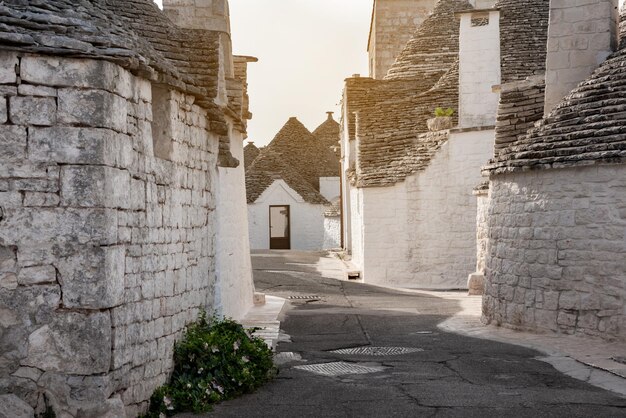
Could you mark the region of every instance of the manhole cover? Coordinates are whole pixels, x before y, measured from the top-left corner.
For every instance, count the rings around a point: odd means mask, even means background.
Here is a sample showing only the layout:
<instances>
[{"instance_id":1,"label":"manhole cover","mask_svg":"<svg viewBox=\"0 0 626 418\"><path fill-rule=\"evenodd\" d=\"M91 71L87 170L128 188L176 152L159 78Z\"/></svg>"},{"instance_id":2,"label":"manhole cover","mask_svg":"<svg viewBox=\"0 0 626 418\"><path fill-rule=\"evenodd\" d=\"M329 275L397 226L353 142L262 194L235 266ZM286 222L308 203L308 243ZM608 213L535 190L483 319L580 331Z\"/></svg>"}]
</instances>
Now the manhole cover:
<instances>
[{"instance_id":1,"label":"manhole cover","mask_svg":"<svg viewBox=\"0 0 626 418\"><path fill-rule=\"evenodd\" d=\"M353 375L360 374L366 374L379 372L385 370L385 367L379 366L365 366L353 363L341 362L333 362L331 363L316 364L308 365L296 366L293 368L320 375L329 376Z\"/></svg>"},{"instance_id":2,"label":"manhole cover","mask_svg":"<svg viewBox=\"0 0 626 418\"><path fill-rule=\"evenodd\" d=\"M298 296L293 295L288 297L290 298L288 299L295 300L309 300L320 299L320 297L316 295Z\"/></svg>"},{"instance_id":3,"label":"manhole cover","mask_svg":"<svg viewBox=\"0 0 626 418\"><path fill-rule=\"evenodd\" d=\"M387 356L400 355L425 351L421 348L401 347L379 347L365 346L363 347L359 347L335 350L330 352L338 354L356 355L377 356Z\"/></svg>"}]
</instances>

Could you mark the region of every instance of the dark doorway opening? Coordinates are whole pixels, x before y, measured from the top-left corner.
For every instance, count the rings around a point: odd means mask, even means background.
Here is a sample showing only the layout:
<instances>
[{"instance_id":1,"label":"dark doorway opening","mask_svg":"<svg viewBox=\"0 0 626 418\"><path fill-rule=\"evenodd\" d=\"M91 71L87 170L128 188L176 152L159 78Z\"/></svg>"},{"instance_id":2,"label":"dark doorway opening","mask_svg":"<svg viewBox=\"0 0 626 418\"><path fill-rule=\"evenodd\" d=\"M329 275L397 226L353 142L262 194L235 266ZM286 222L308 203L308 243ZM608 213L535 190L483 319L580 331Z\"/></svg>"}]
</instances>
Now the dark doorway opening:
<instances>
[{"instance_id":1,"label":"dark doorway opening","mask_svg":"<svg viewBox=\"0 0 626 418\"><path fill-rule=\"evenodd\" d=\"M287 250L291 249L290 234L290 206L286 205L281 206L270 206L270 211L269 215L270 219L269 226L270 224L270 249L275 250Z\"/></svg>"}]
</instances>

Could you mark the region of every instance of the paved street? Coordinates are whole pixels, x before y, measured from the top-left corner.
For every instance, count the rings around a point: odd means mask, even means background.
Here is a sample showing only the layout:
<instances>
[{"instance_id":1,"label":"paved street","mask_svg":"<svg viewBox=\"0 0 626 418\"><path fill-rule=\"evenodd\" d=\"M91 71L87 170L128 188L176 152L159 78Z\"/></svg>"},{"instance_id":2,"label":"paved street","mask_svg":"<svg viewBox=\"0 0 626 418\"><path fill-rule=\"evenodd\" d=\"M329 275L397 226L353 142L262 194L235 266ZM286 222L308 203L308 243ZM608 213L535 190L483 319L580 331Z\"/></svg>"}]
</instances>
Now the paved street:
<instances>
[{"instance_id":1,"label":"paved street","mask_svg":"<svg viewBox=\"0 0 626 418\"><path fill-rule=\"evenodd\" d=\"M626 417L626 399L617 395L561 374L549 364L535 359L540 353L525 348L443 332L436 325L460 310L458 302L445 298L390 290L320 276L317 268L319 257L314 254L287 252L258 254L252 257L257 291L289 299L281 318L281 329L288 337L278 344L279 377L258 392L217 406L210 416L223 417L565 417ZM369 354L364 348L355 353L336 353L332 351L357 347L384 347ZM326 276L341 276L331 270ZM388 352L390 347L397 347L395 352Z\"/></svg>"}]
</instances>

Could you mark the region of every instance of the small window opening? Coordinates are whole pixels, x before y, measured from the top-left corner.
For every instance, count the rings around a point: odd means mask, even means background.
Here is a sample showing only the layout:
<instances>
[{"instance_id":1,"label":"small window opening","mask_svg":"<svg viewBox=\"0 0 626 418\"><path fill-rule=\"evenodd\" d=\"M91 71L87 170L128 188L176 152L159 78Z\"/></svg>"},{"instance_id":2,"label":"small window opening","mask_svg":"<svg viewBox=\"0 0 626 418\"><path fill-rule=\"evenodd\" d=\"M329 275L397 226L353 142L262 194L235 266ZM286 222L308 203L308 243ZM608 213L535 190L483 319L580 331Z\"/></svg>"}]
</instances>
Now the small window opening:
<instances>
[{"instance_id":1,"label":"small window opening","mask_svg":"<svg viewBox=\"0 0 626 418\"><path fill-rule=\"evenodd\" d=\"M168 160L172 159L173 146L172 133L172 110L171 93L166 87L152 84L152 111L153 115L152 130L154 156L163 159Z\"/></svg>"}]
</instances>

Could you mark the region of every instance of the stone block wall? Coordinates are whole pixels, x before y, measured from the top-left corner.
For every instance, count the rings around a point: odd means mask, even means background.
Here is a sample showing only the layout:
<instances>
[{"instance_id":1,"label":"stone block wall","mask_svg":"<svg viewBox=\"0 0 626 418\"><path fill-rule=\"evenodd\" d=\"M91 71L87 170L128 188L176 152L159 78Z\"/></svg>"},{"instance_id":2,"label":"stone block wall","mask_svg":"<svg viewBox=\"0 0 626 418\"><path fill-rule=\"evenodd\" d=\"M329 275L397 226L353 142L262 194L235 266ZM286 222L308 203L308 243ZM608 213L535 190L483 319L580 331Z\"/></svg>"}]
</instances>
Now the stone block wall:
<instances>
[{"instance_id":1,"label":"stone block wall","mask_svg":"<svg viewBox=\"0 0 626 418\"><path fill-rule=\"evenodd\" d=\"M487 322L523 329L556 331L570 334L579 333L626 340L626 242L623 237L626 226L626 168L622 165L596 165L573 168L524 172L492 176L489 215L489 239L486 270L486 290L483 302L483 319Z\"/></svg>"},{"instance_id":2,"label":"stone block wall","mask_svg":"<svg viewBox=\"0 0 626 418\"><path fill-rule=\"evenodd\" d=\"M547 114L571 91L582 81L586 79L618 46L619 22L618 0L587 0L583 1L561 0L551 0L550 5L550 18L547 47L545 113Z\"/></svg>"},{"instance_id":3,"label":"stone block wall","mask_svg":"<svg viewBox=\"0 0 626 418\"><path fill-rule=\"evenodd\" d=\"M212 309L214 290L215 181L218 140L208 132L206 114L191 97L171 90L168 99L169 114L153 114L152 84L106 61L26 56L3 52L0 56L0 272L0 393L15 393L32 405L41 407L44 393L60 416L99 414L94 408L109 408L114 416L122 416L124 405L130 417L144 407L154 388L165 382L172 365L172 347L187 323L195 319L200 308ZM153 119L168 118L171 149L168 160L153 157Z\"/></svg>"}]
</instances>

